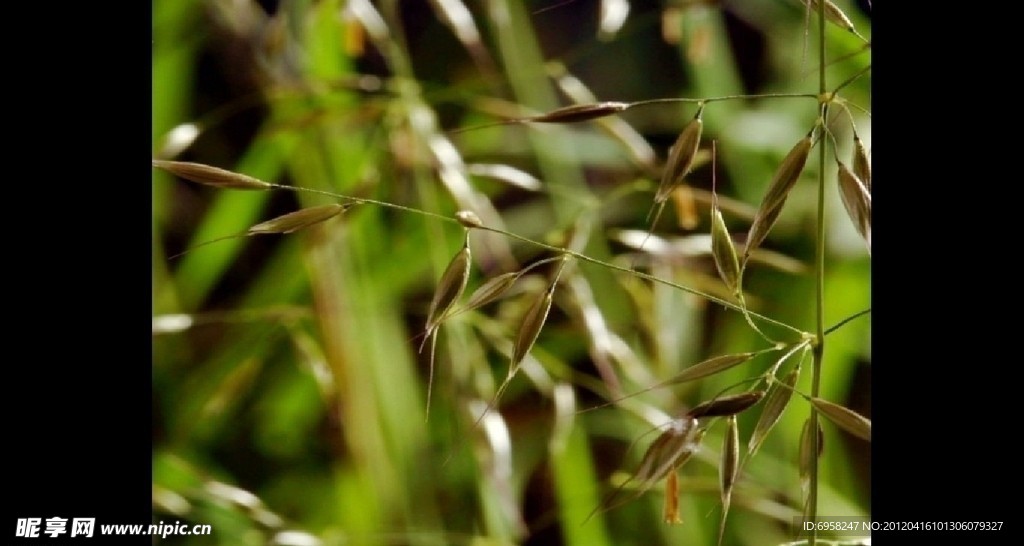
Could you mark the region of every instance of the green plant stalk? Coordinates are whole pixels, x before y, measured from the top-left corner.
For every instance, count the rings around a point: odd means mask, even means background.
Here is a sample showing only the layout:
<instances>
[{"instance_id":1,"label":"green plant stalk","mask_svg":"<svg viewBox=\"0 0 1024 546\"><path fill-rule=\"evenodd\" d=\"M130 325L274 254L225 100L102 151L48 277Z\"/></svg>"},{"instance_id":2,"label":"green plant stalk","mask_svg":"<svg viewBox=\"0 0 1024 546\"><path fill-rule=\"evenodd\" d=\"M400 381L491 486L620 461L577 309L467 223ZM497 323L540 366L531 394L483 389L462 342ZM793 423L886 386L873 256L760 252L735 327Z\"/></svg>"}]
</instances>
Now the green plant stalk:
<instances>
[{"instance_id":1,"label":"green plant stalk","mask_svg":"<svg viewBox=\"0 0 1024 546\"><path fill-rule=\"evenodd\" d=\"M816 264L815 268L816 286L816 339L812 351L812 396L818 397L820 388L821 366L823 361L825 338L824 313L825 221L824 217L825 199L826 146L824 140L819 148L818 196L817 205ZM819 92L823 96L827 92L826 77L825 12L825 2L818 1L819 39ZM810 471L810 486L807 515L813 522L817 514L819 468L817 452L815 448ZM811 446L819 446L819 427L817 410L811 405ZM809 546L815 546L817 539L816 528L812 526L808 540ZM826 120L827 104L821 107L822 120Z\"/></svg>"}]
</instances>

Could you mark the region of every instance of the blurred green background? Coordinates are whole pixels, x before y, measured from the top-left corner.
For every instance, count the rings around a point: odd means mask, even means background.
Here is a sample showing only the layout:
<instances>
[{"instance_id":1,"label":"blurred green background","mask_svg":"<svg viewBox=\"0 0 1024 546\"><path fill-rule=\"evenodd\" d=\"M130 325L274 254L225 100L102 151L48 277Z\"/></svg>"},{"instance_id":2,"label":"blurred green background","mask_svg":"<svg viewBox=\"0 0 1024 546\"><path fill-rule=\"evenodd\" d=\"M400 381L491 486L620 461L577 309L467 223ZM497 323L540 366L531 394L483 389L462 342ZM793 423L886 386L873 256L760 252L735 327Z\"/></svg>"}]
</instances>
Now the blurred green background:
<instances>
[{"instance_id":1,"label":"blurred green background","mask_svg":"<svg viewBox=\"0 0 1024 546\"><path fill-rule=\"evenodd\" d=\"M153 171L153 521L211 524L212 536L167 538L167 544L559 544L587 546L715 543L720 513L717 471L725 423L711 425L699 454L680 470L680 525L663 523L661 485L627 503L583 521L639 461L654 425L772 366L767 356L699 382L652 390L621 405L576 413L670 377L706 357L767 347L738 314L698 297L590 264L571 263L537 344L493 412L475 428L474 420L508 372L509 351L525 312L545 288L554 268L542 265L519 281L504 300L448 320L439 331L430 417L425 412L430 351L417 352L433 289L463 239L461 227L417 214L363 204L332 221L294 234L232 238L168 259L181 251L299 208L334 201L314 193L217 191ZM202 162L282 184L371 198L448 216L463 208L476 211L484 223L725 297L708 252L711 140L717 141L717 187L731 232L740 241L781 157L815 124L816 102L808 99L755 99L709 103L699 164L674 196L644 250L637 250L668 148L695 111L694 104L645 105L597 122L559 125L506 125L456 133L451 130L539 113L578 102L818 91L816 27L807 37L804 10L798 1L577 1L155 0L153 4L153 157ZM810 406L796 396L765 444L743 469L726 526L726 544L778 544L793 540L791 525L803 502L797 465L798 438ZM748 271L745 287L753 310L805 330L814 328L813 259L817 163L812 159L765 246L770 253ZM839 201L831 160L827 179L826 325L870 307L870 258ZM870 515L870 446L825 422L819 515ZM870 417L870 318L867 314L828 336L820 395ZM467 293L487 279L554 254L510 238L475 232L469 238L475 259ZM831 25L827 30L830 87L870 66L870 52L858 38ZM837 112L829 119L839 157L848 162L852 145L849 117ZM843 89L846 101L870 109L870 75ZM864 4L836 2L868 39L871 13ZM760 411L756 406L739 418L742 453ZM870 116L852 108L858 132L870 149ZM488 176L497 164L532 175L519 181ZM810 392L809 356L797 388ZM767 333L792 342L792 333L769 327Z\"/></svg>"}]
</instances>

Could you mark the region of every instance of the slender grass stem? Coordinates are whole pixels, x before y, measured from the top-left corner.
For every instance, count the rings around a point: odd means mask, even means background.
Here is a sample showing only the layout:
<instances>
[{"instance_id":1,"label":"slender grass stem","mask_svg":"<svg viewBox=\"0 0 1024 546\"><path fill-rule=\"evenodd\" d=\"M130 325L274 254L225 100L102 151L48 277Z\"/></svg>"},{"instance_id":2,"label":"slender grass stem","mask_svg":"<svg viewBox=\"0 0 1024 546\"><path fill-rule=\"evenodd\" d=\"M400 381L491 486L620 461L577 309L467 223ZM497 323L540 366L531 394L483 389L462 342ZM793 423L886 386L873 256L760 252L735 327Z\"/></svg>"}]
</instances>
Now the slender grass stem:
<instances>
[{"instance_id":1,"label":"slender grass stem","mask_svg":"<svg viewBox=\"0 0 1024 546\"><path fill-rule=\"evenodd\" d=\"M815 277L816 281L816 338L812 350L812 396L817 397L820 389L821 370L825 344L824 307L825 241L825 181L827 145L819 146L819 162L818 177L816 255ZM825 18L825 2L818 2L819 44L819 93L823 95L827 92L826 71ZM815 520L817 513L819 469L817 451L811 458L810 478L807 515L811 522ZM819 428L817 411L812 405L811 410L810 441L812 446L819 446ZM816 546L817 534L813 525L808 538L810 546ZM821 105L821 120L827 119L827 103Z\"/></svg>"}]
</instances>

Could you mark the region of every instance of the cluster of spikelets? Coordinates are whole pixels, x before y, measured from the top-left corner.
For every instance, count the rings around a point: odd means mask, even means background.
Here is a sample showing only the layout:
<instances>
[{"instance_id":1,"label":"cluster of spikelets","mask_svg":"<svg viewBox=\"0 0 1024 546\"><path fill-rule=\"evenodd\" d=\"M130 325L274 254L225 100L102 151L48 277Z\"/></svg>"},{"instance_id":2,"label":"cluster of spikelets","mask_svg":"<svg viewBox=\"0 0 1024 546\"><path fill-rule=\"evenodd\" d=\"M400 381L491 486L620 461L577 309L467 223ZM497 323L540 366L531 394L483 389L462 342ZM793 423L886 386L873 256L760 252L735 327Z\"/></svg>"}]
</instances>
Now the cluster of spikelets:
<instances>
[{"instance_id":1,"label":"cluster of spikelets","mask_svg":"<svg viewBox=\"0 0 1024 546\"><path fill-rule=\"evenodd\" d=\"M676 471L698 450L708 425L700 426L701 421L725 417L728 426L720 469L723 526L741 464L736 416L765 399L764 408L748 443L748 454L753 455L786 409L801 369L797 365L781 382L774 377L778 369L793 354L809 348L812 339L808 337L793 345L778 343L763 351L718 356L694 365L647 390L702 379L750 361L761 354L783 351L783 355L762 377L770 388L756 388L739 394L722 396L703 402L670 422L646 451L635 473L615 489L595 511L613 508L645 492L662 479L667 479L665 518L670 522L677 522ZM537 340L548 316L563 268L576 253L569 251L555 257L539 260L517 271L504 273L488 279L460 305L471 273L472 253L468 240L471 229L488 229L472 211L460 211L455 218L465 229L464 241L441 277L430 304L420 350L430 341L430 374L427 403L429 409L436 335L445 321L461 313L477 309L502 298L520 278L539 266L557 260L558 268L544 291L529 306L514 340L507 376L488 408L492 408ZM743 309L742 276L752 252L766 239L806 164L820 124L795 144L778 168L755 215L742 255L737 250L716 199L711 208L712 256L718 272ZM867 152L859 137L855 137L852 169L837 159L840 192L849 217L870 246L870 165ZM672 146L653 204L659 208L685 179L701 146L703 103ZM223 189L243 190L302 189L274 184L212 166L185 162L153 160L153 166L189 180ZM325 222L358 204L373 200L348 197L343 202L306 208L256 224L243 233L229 237L271 234L287 234ZM536 117L514 121L560 123L584 121L620 112L630 105L614 102L567 107ZM852 434L870 441L871 421L846 408L819 398L804 396L820 413ZM800 469L806 487L807 469L814 455L810 447L809 418L801 438ZM635 492L629 496L621 494L628 486Z\"/></svg>"},{"instance_id":2,"label":"cluster of spikelets","mask_svg":"<svg viewBox=\"0 0 1024 546\"><path fill-rule=\"evenodd\" d=\"M805 168L812 149L831 138L824 120L829 106L846 107L835 92L818 99L822 115L812 129L793 146L777 168L756 211L742 249L736 249L715 194L711 209L711 253L717 272L734 299L730 306L743 312L750 326L772 343L769 348L759 351L717 356L691 366L674 376L639 392L706 378L771 353L781 354L750 389L738 394L720 395L699 404L668 422L644 453L636 470L610 493L590 515L622 505L666 479L664 520L671 523L679 522L677 470L697 452L708 428L719 418L727 422L719 469L722 515L719 535L721 539L733 491L745 461L741 459L737 415L762 403L761 414L747 442L747 457L753 457L783 414L794 393L806 399L819 413L854 436L871 441L871 421L855 412L821 398L806 395L795 389L801 369L799 362L780 380L776 376L784 363L794 355L811 349L816 339L808 333L795 343L775 342L759 331L743 299L743 276L753 252L766 240ZM480 418L493 408L535 344L545 324L566 265L576 257L611 266L567 249L556 255L488 279L462 302L471 272L472 258L469 235L472 230L484 230L506 235L512 234L485 225L473 211L460 211L454 218L465 230L463 242L442 275L430 302L420 350L429 345L428 416L433 382L435 345L439 329L451 318L502 299L525 274L542 265L557 261L557 267L543 291L535 296L522 319L512 346L507 375ZM392 206L388 203L275 184L208 165L175 161L153 160L153 166L192 181L222 189L264 191L272 190L313 191L337 197L341 202L301 209L257 224L233 237L291 233L332 220L359 203ZM871 167L868 153L854 127L853 154L848 166L836 156L837 179L842 203L857 232L871 247ZM665 204L689 174L701 148L706 102L698 102L696 112L670 148L652 204L653 217L648 234L653 233ZM509 119L499 123L573 123L604 118L658 100L630 103L610 101L570 106L531 117ZM809 470L823 450L822 432L811 433L813 419L805 420L799 447L799 469L805 494L809 484ZM850 20L833 4L826 0L824 12L829 22L857 34ZM664 281L631 269L629 273L657 282ZM804 0L811 12L819 9L818 0Z\"/></svg>"}]
</instances>

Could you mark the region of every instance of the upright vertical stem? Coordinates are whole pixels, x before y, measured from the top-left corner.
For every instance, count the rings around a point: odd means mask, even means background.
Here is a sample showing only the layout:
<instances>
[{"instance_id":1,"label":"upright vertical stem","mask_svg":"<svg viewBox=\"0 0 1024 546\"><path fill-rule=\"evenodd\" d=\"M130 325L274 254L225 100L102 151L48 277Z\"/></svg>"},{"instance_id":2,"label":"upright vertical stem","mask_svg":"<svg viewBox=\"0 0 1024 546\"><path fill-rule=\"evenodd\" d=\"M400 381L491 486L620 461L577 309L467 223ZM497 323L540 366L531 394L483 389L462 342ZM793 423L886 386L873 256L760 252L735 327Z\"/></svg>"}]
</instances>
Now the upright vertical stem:
<instances>
[{"instance_id":1,"label":"upright vertical stem","mask_svg":"<svg viewBox=\"0 0 1024 546\"><path fill-rule=\"evenodd\" d=\"M813 347L812 396L818 397L825 339L824 330L824 283L825 251L825 223L824 218L826 154L826 141L822 139L819 146L819 154L816 250L816 341ZM807 515L812 522L817 516L818 486L818 458L819 432L818 415L816 409L811 406L811 420L810 441L812 452L810 474L810 486ZM822 97L827 93L826 79L825 14L825 1L818 1L819 43L819 92ZM812 524L809 539L809 546L816 546L816 529ZM828 105L824 103L819 111L822 117L823 128Z\"/></svg>"}]
</instances>

